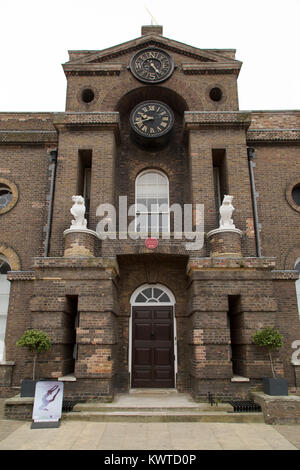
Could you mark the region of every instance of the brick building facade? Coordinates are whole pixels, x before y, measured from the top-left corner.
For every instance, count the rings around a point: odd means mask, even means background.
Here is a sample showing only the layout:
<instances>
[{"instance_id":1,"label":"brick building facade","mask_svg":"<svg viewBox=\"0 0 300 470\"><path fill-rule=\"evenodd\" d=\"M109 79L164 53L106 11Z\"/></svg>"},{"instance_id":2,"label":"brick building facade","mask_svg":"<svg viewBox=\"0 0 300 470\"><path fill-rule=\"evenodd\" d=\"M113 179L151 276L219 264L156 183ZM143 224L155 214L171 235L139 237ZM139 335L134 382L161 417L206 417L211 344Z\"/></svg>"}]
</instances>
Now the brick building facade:
<instances>
[{"instance_id":1,"label":"brick building facade","mask_svg":"<svg viewBox=\"0 0 300 470\"><path fill-rule=\"evenodd\" d=\"M65 394L71 397L111 399L116 391L127 391L132 387L170 387L202 398L209 392L233 396L243 396L271 372L268 356L254 345L251 338L256 330L269 326L278 328L284 337L284 346L276 355L275 367L278 375L286 377L291 388L300 387L297 365L292 363L293 342L300 339L300 328L296 287L300 257L300 111L239 111L237 80L242 63L236 60L234 50L202 50L165 38L161 26L145 26L139 38L102 51L69 51L69 61L63 65L67 81L66 111L61 113L0 113L0 234L2 361L0 365L0 395L13 394L23 378L31 375L32 357L15 344L26 329L35 328L45 330L51 336L52 348L39 356L38 375L44 378L65 380ZM100 204L112 204L118 211L121 196L126 196L128 207L139 201L164 200L168 208L155 219L163 232L170 233L170 238L159 236L157 248L146 248L145 238L124 237L118 217L116 239L96 237ZM167 209L172 205L204 204L204 244L196 249L187 249L186 240L175 237L174 214ZM173 113L172 130L156 138L141 133L154 132L151 102L165 104ZM219 227L219 208L224 195L233 195L235 232L211 232ZM69 230L72 218L70 211L73 195L85 196L88 231ZM133 108L140 106L140 114L135 124L131 119ZM163 118L154 131L163 134Z\"/></svg>"}]
</instances>

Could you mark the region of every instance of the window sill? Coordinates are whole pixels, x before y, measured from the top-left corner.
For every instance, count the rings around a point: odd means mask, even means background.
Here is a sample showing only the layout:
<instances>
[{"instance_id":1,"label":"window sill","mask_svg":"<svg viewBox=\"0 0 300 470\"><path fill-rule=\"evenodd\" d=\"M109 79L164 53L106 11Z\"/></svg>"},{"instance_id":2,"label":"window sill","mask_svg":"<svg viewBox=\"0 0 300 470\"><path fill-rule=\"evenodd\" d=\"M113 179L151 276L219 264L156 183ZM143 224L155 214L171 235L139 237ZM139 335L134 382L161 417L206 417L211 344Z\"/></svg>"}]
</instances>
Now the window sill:
<instances>
[{"instance_id":1,"label":"window sill","mask_svg":"<svg viewBox=\"0 0 300 470\"><path fill-rule=\"evenodd\" d=\"M248 382L250 381L250 379L246 377L235 375L231 378L231 382L235 383L239 383Z\"/></svg>"},{"instance_id":2,"label":"window sill","mask_svg":"<svg viewBox=\"0 0 300 470\"><path fill-rule=\"evenodd\" d=\"M67 375L59 377L58 376L58 381L67 382L75 382L77 380L74 374L67 374Z\"/></svg>"}]
</instances>

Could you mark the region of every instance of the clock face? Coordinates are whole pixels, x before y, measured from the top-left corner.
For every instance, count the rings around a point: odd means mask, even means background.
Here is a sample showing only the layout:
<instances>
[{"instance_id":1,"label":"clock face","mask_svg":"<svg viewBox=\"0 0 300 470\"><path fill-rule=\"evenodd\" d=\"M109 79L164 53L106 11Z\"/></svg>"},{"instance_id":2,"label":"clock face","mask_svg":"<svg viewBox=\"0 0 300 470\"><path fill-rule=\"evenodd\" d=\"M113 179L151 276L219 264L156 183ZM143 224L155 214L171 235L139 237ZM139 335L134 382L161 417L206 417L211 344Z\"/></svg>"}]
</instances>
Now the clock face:
<instances>
[{"instance_id":1,"label":"clock face","mask_svg":"<svg viewBox=\"0 0 300 470\"><path fill-rule=\"evenodd\" d=\"M147 138L156 138L165 135L172 129L174 122L174 116L172 110L164 103L157 101L146 101L137 105L133 110L130 116L130 122L131 126L136 133Z\"/></svg>"},{"instance_id":2,"label":"clock face","mask_svg":"<svg viewBox=\"0 0 300 470\"><path fill-rule=\"evenodd\" d=\"M164 51L157 48L148 48L138 52L131 60L130 65L131 71L135 77L139 80L143 82L150 83L158 83L163 81L170 77L173 72L174 68L174 62L170 55Z\"/></svg>"}]
</instances>

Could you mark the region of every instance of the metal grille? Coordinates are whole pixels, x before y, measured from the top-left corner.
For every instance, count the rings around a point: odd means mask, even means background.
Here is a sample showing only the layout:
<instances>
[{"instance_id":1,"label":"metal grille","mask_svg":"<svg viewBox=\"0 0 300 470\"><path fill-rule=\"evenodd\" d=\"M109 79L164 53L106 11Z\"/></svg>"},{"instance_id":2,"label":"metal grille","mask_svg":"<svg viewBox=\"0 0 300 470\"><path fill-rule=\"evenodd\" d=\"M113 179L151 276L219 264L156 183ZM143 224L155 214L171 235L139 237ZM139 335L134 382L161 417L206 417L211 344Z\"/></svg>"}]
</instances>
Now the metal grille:
<instances>
[{"instance_id":1,"label":"metal grille","mask_svg":"<svg viewBox=\"0 0 300 470\"><path fill-rule=\"evenodd\" d=\"M235 401L229 401L229 403L233 406L234 412L261 412L261 406L252 401L242 400L237 400Z\"/></svg>"},{"instance_id":2,"label":"metal grille","mask_svg":"<svg viewBox=\"0 0 300 470\"><path fill-rule=\"evenodd\" d=\"M71 400L65 400L63 401L62 410L64 412L70 412L72 411L74 406L78 403L80 403L80 401L78 399L77 401Z\"/></svg>"}]
</instances>

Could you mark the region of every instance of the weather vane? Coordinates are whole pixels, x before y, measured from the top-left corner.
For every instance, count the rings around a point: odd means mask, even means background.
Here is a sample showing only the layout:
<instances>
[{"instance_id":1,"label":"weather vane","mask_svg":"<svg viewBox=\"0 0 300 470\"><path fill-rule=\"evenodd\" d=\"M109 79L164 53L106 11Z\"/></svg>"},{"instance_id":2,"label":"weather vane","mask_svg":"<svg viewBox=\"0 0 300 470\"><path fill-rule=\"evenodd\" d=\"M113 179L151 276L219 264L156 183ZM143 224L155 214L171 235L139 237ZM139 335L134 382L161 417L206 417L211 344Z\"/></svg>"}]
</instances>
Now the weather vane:
<instances>
[{"instance_id":1,"label":"weather vane","mask_svg":"<svg viewBox=\"0 0 300 470\"><path fill-rule=\"evenodd\" d=\"M145 8L148 13L151 17L151 25L158 25L158 23L149 10L145 4Z\"/></svg>"}]
</instances>

